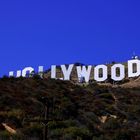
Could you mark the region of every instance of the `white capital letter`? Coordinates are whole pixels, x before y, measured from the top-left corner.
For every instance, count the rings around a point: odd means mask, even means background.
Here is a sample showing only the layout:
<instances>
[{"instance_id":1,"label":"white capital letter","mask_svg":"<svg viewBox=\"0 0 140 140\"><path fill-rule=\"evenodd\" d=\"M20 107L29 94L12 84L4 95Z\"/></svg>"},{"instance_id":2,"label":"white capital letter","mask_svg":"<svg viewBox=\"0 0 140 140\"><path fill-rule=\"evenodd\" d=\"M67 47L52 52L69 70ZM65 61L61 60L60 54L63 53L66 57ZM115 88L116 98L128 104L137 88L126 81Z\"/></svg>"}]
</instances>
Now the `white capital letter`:
<instances>
[{"instance_id":1,"label":"white capital letter","mask_svg":"<svg viewBox=\"0 0 140 140\"><path fill-rule=\"evenodd\" d=\"M64 80L70 80L70 75L72 71L74 65L72 64L68 66L68 67L67 69L65 65L61 65L61 68L64 76Z\"/></svg>"},{"instance_id":2,"label":"white capital letter","mask_svg":"<svg viewBox=\"0 0 140 140\"><path fill-rule=\"evenodd\" d=\"M52 79L56 79L56 67L57 66L53 65L51 67L51 77Z\"/></svg>"},{"instance_id":3,"label":"white capital letter","mask_svg":"<svg viewBox=\"0 0 140 140\"><path fill-rule=\"evenodd\" d=\"M115 64L115 65L111 67L111 78L116 81L120 81L125 78L125 69L124 65L120 64ZM120 73L118 77L117 75L117 69L119 69Z\"/></svg>"},{"instance_id":4,"label":"white capital letter","mask_svg":"<svg viewBox=\"0 0 140 140\"><path fill-rule=\"evenodd\" d=\"M14 71L10 71L9 73L9 77L14 77ZM18 70L16 76L16 77L20 77L21 75L21 70Z\"/></svg>"},{"instance_id":5,"label":"white capital letter","mask_svg":"<svg viewBox=\"0 0 140 140\"><path fill-rule=\"evenodd\" d=\"M97 81L101 82L106 80L107 78L107 66L103 65L99 65L95 67L94 74L94 79ZM102 71L102 77L99 76L100 72L99 73L100 68Z\"/></svg>"},{"instance_id":6,"label":"white capital letter","mask_svg":"<svg viewBox=\"0 0 140 140\"><path fill-rule=\"evenodd\" d=\"M43 66L39 66L38 69L38 73L43 73Z\"/></svg>"},{"instance_id":7,"label":"white capital letter","mask_svg":"<svg viewBox=\"0 0 140 140\"><path fill-rule=\"evenodd\" d=\"M14 71L10 71L9 73L9 77L13 77L14 75Z\"/></svg>"},{"instance_id":8,"label":"white capital letter","mask_svg":"<svg viewBox=\"0 0 140 140\"><path fill-rule=\"evenodd\" d=\"M85 82L89 82L91 71L92 66L88 66L86 69L86 66L82 66L81 68L81 66L77 66L77 70L78 78L84 77L85 78Z\"/></svg>"},{"instance_id":9,"label":"white capital letter","mask_svg":"<svg viewBox=\"0 0 140 140\"><path fill-rule=\"evenodd\" d=\"M26 77L27 72L29 72L30 75L32 71L33 71L35 70L31 67L27 67L23 69L22 72L22 76L25 77Z\"/></svg>"},{"instance_id":10,"label":"white capital letter","mask_svg":"<svg viewBox=\"0 0 140 140\"><path fill-rule=\"evenodd\" d=\"M136 77L140 75L140 60L129 60L128 63L128 77ZM136 71L134 71L134 67L135 68ZM133 66L135 65L136 67Z\"/></svg>"}]
</instances>

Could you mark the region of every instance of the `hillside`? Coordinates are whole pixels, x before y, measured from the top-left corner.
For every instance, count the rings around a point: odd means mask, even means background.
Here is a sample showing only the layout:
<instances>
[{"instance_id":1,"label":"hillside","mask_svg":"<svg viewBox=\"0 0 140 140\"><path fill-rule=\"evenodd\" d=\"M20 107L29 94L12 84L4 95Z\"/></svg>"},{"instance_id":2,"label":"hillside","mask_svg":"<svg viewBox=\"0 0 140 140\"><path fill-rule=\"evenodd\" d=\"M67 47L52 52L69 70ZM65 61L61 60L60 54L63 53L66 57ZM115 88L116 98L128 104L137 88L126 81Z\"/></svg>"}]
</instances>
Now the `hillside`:
<instances>
[{"instance_id":1,"label":"hillside","mask_svg":"<svg viewBox=\"0 0 140 140\"><path fill-rule=\"evenodd\" d=\"M15 131L15 134L13 134L14 139L23 139L28 136L37 137L41 140L43 139L43 131L44 125L42 125L42 121L44 118L44 104L42 99L47 98L47 106L49 107L49 111L48 136L49 140L139 140L140 138L140 87L137 83L134 87L129 84L134 85L132 82L139 83L139 79L131 80L128 81L115 86L111 84L100 84L94 83L87 85L84 84L78 85L74 83L66 81L47 79L42 79L36 76L32 78L7 78L5 77L0 79L0 124L1 122L0 131L0 137L9 137L10 133L5 129L3 124L5 124Z\"/></svg>"}]
</instances>

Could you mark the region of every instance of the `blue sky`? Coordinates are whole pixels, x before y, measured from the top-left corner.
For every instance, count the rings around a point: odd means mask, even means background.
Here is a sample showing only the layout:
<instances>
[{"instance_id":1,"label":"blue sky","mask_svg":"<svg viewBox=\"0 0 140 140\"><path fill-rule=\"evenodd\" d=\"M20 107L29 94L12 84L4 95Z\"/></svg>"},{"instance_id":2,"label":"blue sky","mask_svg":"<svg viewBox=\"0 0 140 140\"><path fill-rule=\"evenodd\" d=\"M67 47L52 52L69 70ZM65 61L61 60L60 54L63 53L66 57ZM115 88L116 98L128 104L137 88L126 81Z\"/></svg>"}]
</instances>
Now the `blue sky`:
<instances>
[{"instance_id":1,"label":"blue sky","mask_svg":"<svg viewBox=\"0 0 140 140\"><path fill-rule=\"evenodd\" d=\"M0 67L0 75L7 74L9 71L21 69L27 66L31 66L35 68L39 65L44 65L46 69L53 64L61 64L79 62L87 64L100 64L113 61L121 62L126 61L130 58L134 50L140 56L140 0L115 0L67 0L0 0L0 47L1 51L0 60L1 60Z\"/></svg>"}]
</instances>

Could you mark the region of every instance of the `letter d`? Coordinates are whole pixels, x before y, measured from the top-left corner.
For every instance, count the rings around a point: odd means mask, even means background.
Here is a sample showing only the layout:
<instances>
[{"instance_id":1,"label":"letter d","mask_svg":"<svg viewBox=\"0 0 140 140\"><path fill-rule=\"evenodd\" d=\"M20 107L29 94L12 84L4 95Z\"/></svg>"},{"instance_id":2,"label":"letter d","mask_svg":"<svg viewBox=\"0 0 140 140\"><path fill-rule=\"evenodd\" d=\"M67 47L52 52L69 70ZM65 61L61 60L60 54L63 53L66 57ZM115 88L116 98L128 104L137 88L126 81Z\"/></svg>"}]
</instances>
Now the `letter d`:
<instances>
[{"instance_id":1,"label":"letter d","mask_svg":"<svg viewBox=\"0 0 140 140\"><path fill-rule=\"evenodd\" d=\"M140 60L129 60L128 63L128 77L136 77L140 75ZM134 67L135 64L136 68ZM135 70L133 69L135 68Z\"/></svg>"}]
</instances>

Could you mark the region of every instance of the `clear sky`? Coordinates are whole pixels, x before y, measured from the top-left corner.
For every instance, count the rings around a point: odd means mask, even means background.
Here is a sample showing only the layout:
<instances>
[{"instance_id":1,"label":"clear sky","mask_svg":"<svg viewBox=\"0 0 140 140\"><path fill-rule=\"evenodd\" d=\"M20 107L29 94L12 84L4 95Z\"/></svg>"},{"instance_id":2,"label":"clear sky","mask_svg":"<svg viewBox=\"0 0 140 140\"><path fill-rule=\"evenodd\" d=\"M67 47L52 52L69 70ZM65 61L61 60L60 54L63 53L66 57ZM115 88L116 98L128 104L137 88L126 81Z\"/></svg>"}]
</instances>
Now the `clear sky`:
<instances>
[{"instance_id":1,"label":"clear sky","mask_svg":"<svg viewBox=\"0 0 140 140\"><path fill-rule=\"evenodd\" d=\"M113 61L121 62L126 61L131 58L133 51L140 56L140 0L0 0L0 47L1 51L0 60L1 60L0 67L0 75L7 74L9 71L21 69L27 66L31 66L35 68L39 65L44 65L46 69L53 64L60 64L80 62L86 64L100 64Z\"/></svg>"}]
</instances>

